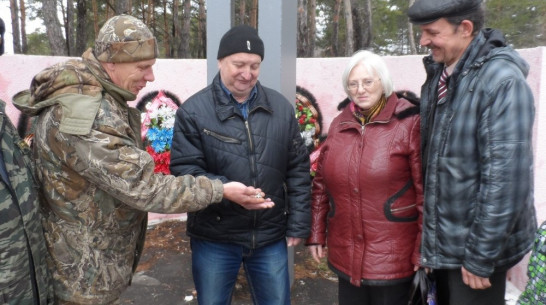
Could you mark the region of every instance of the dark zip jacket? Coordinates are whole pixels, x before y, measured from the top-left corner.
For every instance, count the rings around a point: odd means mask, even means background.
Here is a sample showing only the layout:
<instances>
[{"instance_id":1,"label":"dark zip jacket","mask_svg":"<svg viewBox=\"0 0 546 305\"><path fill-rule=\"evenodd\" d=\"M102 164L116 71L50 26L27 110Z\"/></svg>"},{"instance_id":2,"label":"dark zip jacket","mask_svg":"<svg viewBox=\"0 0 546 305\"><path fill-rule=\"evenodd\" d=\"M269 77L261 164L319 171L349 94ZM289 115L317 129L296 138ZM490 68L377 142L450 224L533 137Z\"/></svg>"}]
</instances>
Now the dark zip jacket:
<instances>
[{"instance_id":1,"label":"dark zip jacket","mask_svg":"<svg viewBox=\"0 0 546 305\"><path fill-rule=\"evenodd\" d=\"M201 175L222 180L223 182L236 181L252 186L261 188L275 203L274 209L251 211L224 199L222 203L194 213L188 213L187 231L190 236L213 241L234 243L250 248L261 247L286 237L308 238L310 228L310 191L309 158L298 127L293 106L280 93L256 83L257 97L252 103L246 120L221 87L219 73L210 85L194 95L184 102L177 112L172 148L171 163L171 172L176 175L190 174Z\"/></svg>"}]
</instances>

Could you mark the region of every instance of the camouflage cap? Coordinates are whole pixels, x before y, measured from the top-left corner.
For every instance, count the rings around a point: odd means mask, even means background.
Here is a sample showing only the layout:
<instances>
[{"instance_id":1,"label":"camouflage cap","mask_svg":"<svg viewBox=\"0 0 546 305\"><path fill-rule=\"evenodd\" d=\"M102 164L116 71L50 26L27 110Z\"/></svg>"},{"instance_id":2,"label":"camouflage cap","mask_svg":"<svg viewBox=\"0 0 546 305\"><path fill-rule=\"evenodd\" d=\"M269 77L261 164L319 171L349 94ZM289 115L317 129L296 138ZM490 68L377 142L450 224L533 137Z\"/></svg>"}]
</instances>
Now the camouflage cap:
<instances>
[{"instance_id":1,"label":"camouflage cap","mask_svg":"<svg viewBox=\"0 0 546 305\"><path fill-rule=\"evenodd\" d=\"M96 58L102 62L112 62L116 63L133 62L157 58L158 54L157 42L152 33L144 23L138 19L129 15L119 15L108 19L99 32L93 51Z\"/></svg>"}]
</instances>

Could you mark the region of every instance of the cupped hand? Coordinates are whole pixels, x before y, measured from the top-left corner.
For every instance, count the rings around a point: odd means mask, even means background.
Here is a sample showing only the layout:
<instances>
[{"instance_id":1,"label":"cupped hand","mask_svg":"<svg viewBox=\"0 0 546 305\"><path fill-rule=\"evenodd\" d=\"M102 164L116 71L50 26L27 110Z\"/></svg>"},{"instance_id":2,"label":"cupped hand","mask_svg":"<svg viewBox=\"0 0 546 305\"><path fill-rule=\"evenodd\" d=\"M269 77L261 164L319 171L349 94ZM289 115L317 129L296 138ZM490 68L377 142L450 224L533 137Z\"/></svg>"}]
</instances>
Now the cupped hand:
<instances>
[{"instance_id":1,"label":"cupped hand","mask_svg":"<svg viewBox=\"0 0 546 305\"><path fill-rule=\"evenodd\" d=\"M229 182L224 184L224 198L229 200L240 205L244 208L249 210L262 209L270 208L274 206L274 202L269 198L264 198L266 193L263 193L261 189L245 185L239 182Z\"/></svg>"}]
</instances>

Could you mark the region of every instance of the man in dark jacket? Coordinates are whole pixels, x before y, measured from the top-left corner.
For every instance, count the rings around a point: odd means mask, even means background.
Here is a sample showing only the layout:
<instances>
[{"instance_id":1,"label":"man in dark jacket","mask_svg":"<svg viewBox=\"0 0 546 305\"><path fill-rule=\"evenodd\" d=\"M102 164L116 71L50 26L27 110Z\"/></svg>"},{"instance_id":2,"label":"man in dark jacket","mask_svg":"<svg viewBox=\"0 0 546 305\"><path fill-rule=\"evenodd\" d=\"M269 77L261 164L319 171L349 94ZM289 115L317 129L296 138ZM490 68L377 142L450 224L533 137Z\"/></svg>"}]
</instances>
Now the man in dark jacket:
<instances>
[{"instance_id":1,"label":"man in dark jacket","mask_svg":"<svg viewBox=\"0 0 546 305\"><path fill-rule=\"evenodd\" d=\"M202 175L225 182L236 181L262 189L276 204L272 209L257 211L247 211L227 200L218 205L208 207L204 210L188 214L187 232L191 238L193 273L199 304L229 304L232 292L241 263L244 265L254 303L259 304L290 304L287 258L287 246L295 246L308 236L310 223L310 189L309 158L298 127L293 106L279 93L263 86L257 81L264 54L263 43L256 30L248 26L237 26L226 32L221 40L218 52L219 72L210 85L188 99L177 111L171 157L171 172L176 175L189 174L198 176Z\"/></svg>"},{"instance_id":2,"label":"man in dark jacket","mask_svg":"<svg viewBox=\"0 0 546 305\"><path fill-rule=\"evenodd\" d=\"M521 260L531 247L537 225L533 200L532 130L534 118L534 102L532 93L525 79L530 67L511 47L507 46L502 34L498 30L482 29L484 22L484 8L481 0L417 0L408 11L410 21L420 26L422 33L420 44L431 49L431 54L423 59L428 77L421 90L421 126L424 181L424 217L421 253L421 264L434 270L438 283L438 304L504 304L505 284L507 270Z\"/></svg>"},{"instance_id":3,"label":"man in dark jacket","mask_svg":"<svg viewBox=\"0 0 546 305\"><path fill-rule=\"evenodd\" d=\"M46 263L47 250L42 227L38 195L32 172L32 166L29 147L18 135L14 127L4 111L5 104L0 99L0 275L0 299L2 304L34 304L38 305L53 304L53 292L49 274Z\"/></svg>"}]
</instances>

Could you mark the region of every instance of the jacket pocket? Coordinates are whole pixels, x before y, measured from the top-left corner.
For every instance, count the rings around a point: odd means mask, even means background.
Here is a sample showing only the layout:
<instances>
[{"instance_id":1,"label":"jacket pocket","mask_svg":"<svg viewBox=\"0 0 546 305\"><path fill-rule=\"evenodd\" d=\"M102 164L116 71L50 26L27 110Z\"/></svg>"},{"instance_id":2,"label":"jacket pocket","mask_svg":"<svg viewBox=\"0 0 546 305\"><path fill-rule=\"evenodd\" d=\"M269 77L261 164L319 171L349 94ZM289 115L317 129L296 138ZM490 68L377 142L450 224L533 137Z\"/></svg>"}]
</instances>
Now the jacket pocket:
<instances>
[{"instance_id":1,"label":"jacket pocket","mask_svg":"<svg viewBox=\"0 0 546 305\"><path fill-rule=\"evenodd\" d=\"M227 143L237 144L241 144L242 142L238 139L227 136L207 129L203 129L203 133L212 137L220 141Z\"/></svg>"},{"instance_id":2,"label":"jacket pocket","mask_svg":"<svg viewBox=\"0 0 546 305\"><path fill-rule=\"evenodd\" d=\"M417 204L413 203L408 205L397 206L395 207L393 206L396 201L397 200L404 195L404 193L410 189L414 183L410 179L401 189L387 200L384 205L384 213L386 217L389 221L398 222L409 222L416 221L418 218Z\"/></svg>"}]
</instances>

